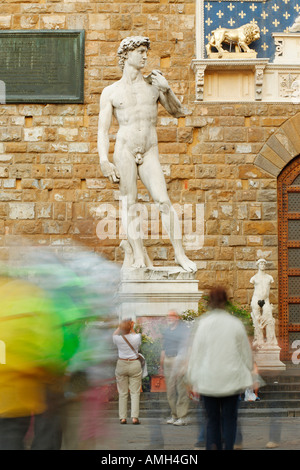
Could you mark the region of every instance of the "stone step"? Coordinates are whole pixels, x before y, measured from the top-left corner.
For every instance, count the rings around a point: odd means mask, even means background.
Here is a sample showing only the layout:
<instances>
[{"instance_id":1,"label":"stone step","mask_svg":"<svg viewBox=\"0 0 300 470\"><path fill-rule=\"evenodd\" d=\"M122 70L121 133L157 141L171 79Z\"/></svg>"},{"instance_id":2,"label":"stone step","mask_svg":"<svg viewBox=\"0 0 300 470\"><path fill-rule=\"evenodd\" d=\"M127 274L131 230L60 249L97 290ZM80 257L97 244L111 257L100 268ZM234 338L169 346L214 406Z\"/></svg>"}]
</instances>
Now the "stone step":
<instances>
[{"instance_id":1,"label":"stone step","mask_svg":"<svg viewBox=\"0 0 300 470\"><path fill-rule=\"evenodd\" d=\"M288 399L286 400L294 399L298 399L300 402L300 391L294 390L263 390L265 391L260 391L258 395L261 400L266 400L270 399L274 400L279 399Z\"/></svg>"},{"instance_id":2,"label":"stone step","mask_svg":"<svg viewBox=\"0 0 300 470\"><path fill-rule=\"evenodd\" d=\"M260 375L266 384L259 389L259 396L260 400L253 402L240 401L239 410L239 416L244 417L281 417L300 416L300 372L296 370L289 369L275 374L271 372ZM166 392L149 392L145 391L141 393L140 406L140 417L155 417L160 418L169 416L169 407L167 399ZM107 407L110 413L117 416L118 404L118 399L116 394L113 401L109 402ZM198 405L197 401L190 400L190 408L189 412L191 419L197 419L197 409Z\"/></svg>"},{"instance_id":3,"label":"stone step","mask_svg":"<svg viewBox=\"0 0 300 470\"><path fill-rule=\"evenodd\" d=\"M292 417L300 417L300 409L288 408L274 408L276 409L264 408L259 409L257 408L239 408L238 415L240 419L255 418L267 418ZM156 409L150 410L141 409L139 418L153 418L165 420L169 415L169 410L154 410ZM189 412L188 418L191 423L197 423L198 417L195 409L190 409ZM109 419L118 419L118 413L117 409L109 411Z\"/></svg>"},{"instance_id":4,"label":"stone step","mask_svg":"<svg viewBox=\"0 0 300 470\"><path fill-rule=\"evenodd\" d=\"M269 409L272 410L281 409L285 409L289 408L295 410L300 410L300 399L291 397L278 398L275 396L265 399L261 399L258 401L252 402L241 400L239 405L240 409L247 410ZM140 411L163 413L169 410L169 406L166 397L162 397L159 399L147 399L142 393L140 403ZM109 411L118 410L118 402L119 401L115 400L107 403L107 408ZM192 413L197 410L197 403L191 400L189 407Z\"/></svg>"},{"instance_id":5,"label":"stone step","mask_svg":"<svg viewBox=\"0 0 300 470\"><path fill-rule=\"evenodd\" d=\"M299 391L300 393L300 383L275 383L273 384L268 384L264 386L260 389L259 393L262 394L266 392L275 391L285 392L292 391Z\"/></svg>"}]
</instances>

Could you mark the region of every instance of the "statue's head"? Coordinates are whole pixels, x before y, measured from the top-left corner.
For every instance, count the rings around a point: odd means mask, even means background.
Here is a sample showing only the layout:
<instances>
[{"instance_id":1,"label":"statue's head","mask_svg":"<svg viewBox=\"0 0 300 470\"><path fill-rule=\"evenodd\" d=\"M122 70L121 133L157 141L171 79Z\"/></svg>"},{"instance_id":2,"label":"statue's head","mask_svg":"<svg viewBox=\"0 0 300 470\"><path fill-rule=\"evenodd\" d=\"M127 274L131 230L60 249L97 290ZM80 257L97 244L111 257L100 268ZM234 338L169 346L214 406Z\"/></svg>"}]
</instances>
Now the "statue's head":
<instances>
[{"instance_id":1,"label":"statue's head","mask_svg":"<svg viewBox=\"0 0 300 470\"><path fill-rule=\"evenodd\" d=\"M119 65L123 71L125 61L127 57L128 52L133 50L141 46L146 46L148 50L150 47L150 41L148 37L138 36L133 36L129 37L125 37L120 44L118 51L119 61Z\"/></svg>"},{"instance_id":2,"label":"statue's head","mask_svg":"<svg viewBox=\"0 0 300 470\"><path fill-rule=\"evenodd\" d=\"M256 266L257 265L259 269L264 270L266 268L267 262L265 259L260 259L256 262Z\"/></svg>"}]
</instances>

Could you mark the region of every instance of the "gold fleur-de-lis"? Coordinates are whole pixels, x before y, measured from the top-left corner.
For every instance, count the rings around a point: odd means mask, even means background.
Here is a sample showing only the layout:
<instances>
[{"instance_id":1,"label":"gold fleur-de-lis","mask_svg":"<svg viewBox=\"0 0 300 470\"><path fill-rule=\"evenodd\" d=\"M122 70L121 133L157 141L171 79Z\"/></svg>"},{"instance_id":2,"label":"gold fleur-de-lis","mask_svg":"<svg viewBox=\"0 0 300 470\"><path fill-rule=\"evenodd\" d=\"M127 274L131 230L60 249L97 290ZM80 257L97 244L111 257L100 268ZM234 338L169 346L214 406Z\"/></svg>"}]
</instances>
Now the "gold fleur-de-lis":
<instances>
[{"instance_id":1,"label":"gold fleur-de-lis","mask_svg":"<svg viewBox=\"0 0 300 470\"><path fill-rule=\"evenodd\" d=\"M284 16L287 21L288 19L290 16L291 15L287 12L286 11L283 15L283 18Z\"/></svg>"},{"instance_id":2,"label":"gold fleur-de-lis","mask_svg":"<svg viewBox=\"0 0 300 470\"><path fill-rule=\"evenodd\" d=\"M249 8L254 12L257 8L257 7L253 2Z\"/></svg>"},{"instance_id":3,"label":"gold fleur-de-lis","mask_svg":"<svg viewBox=\"0 0 300 470\"><path fill-rule=\"evenodd\" d=\"M276 19L271 23L274 24L275 28L276 27L281 23Z\"/></svg>"},{"instance_id":4,"label":"gold fleur-de-lis","mask_svg":"<svg viewBox=\"0 0 300 470\"><path fill-rule=\"evenodd\" d=\"M264 10L261 14L262 18L265 20L268 16L268 15Z\"/></svg>"},{"instance_id":5,"label":"gold fleur-de-lis","mask_svg":"<svg viewBox=\"0 0 300 470\"><path fill-rule=\"evenodd\" d=\"M220 17L218 18L220 19L224 14L220 9L217 14L216 12L216 16Z\"/></svg>"},{"instance_id":6,"label":"gold fleur-de-lis","mask_svg":"<svg viewBox=\"0 0 300 470\"><path fill-rule=\"evenodd\" d=\"M279 8L280 7L276 4L275 3L272 7L272 9L276 12Z\"/></svg>"},{"instance_id":7,"label":"gold fleur-de-lis","mask_svg":"<svg viewBox=\"0 0 300 470\"><path fill-rule=\"evenodd\" d=\"M263 45L260 46L264 49L265 52L266 50L269 46L264 42Z\"/></svg>"},{"instance_id":8,"label":"gold fleur-de-lis","mask_svg":"<svg viewBox=\"0 0 300 470\"><path fill-rule=\"evenodd\" d=\"M245 14L242 10L238 15L243 19L246 15L246 12Z\"/></svg>"}]
</instances>

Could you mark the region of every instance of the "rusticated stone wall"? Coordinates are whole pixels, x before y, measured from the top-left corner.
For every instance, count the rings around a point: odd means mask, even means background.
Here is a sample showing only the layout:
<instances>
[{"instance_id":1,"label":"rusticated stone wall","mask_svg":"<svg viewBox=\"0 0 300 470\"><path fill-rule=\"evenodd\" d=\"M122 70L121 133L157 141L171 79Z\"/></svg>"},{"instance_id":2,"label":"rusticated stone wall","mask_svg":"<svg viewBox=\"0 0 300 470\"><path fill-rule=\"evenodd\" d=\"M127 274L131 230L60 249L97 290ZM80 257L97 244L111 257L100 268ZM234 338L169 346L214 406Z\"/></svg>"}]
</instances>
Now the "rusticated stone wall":
<instances>
[{"instance_id":1,"label":"rusticated stone wall","mask_svg":"<svg viewBox=\"0 0 300 470\"><path fill-rule=\"evenodd\" d=\"M97 129L100 95L103 88L122 76L115 56L119 43L125 36L141 34L150 37L151 48L145 73L158 67L166 76L175 92L189 110L186 118L174 119L160 107L158 123L159 149L171 200L180 204L205 204L205 231L204 246L187 254L198 263L199 288L205 290L219 282L229 286L231 297L244 304L249 304L252 294L249 280L256 271L255 261L262 256L271 261L269 273L275 278L275 287L272 291L271 302L277 304L277 178L255 165L255 160L270 137L286 122L300 111L299 105L254 103L195 103L195 78L190 66L195 54L195 2L187 0L80 1L71 0L59 1L44 0L33 2L13 0L1 4L0 29L86 29L85 58L85 104L64 105L44 104L0 105L0 255L2 259L8 258L10 247L20 243L19 236L34 245L69 248L77 241L120 263L123 255L118 239L99 240L96 233L97 222L97 207L106 202L118 207L118 187L102 177L97 156ZM167 238L153 241L145 240L155 265L173 265L173 250ZM139 181L139 202L147 203L151 202L145 189ZM115 144L112 137L111 154ZM111 133L117 129L114 122Z\"/></svg>"}]
</instances>

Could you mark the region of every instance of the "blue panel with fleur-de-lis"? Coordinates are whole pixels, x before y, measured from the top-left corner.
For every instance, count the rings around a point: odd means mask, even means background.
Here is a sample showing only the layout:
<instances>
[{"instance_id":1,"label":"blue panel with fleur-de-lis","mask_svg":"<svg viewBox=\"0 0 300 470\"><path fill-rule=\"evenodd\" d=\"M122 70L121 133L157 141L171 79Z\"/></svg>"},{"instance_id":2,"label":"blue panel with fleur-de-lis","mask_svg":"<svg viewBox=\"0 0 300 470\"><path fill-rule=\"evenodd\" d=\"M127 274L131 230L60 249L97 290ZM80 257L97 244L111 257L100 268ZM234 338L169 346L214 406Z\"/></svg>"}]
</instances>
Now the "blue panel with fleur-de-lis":
<instances>
[{"instance_id":1,"label":"blue panel with fleur-de-lis","mask_svg":"<svg viewBox=\"0 0 300 470\"><path fill-rule=\"evenodd\" d=\"M204 40L207 45L209 33L219 27L226 28L237 28L247 23L253 23L258 25L261 32L260 39L250 44L250 48L257 52L257 58L269 58L271 62L274 60L275 50L275 43L271 33L284 33L289 32L289 28L293 26L299 16L299 33L300 31L300 0L274 0L256 1L247 0L243 1L227 0L223 1L213 0L204 0Z\"/></svg>"}]
</instances>

